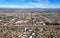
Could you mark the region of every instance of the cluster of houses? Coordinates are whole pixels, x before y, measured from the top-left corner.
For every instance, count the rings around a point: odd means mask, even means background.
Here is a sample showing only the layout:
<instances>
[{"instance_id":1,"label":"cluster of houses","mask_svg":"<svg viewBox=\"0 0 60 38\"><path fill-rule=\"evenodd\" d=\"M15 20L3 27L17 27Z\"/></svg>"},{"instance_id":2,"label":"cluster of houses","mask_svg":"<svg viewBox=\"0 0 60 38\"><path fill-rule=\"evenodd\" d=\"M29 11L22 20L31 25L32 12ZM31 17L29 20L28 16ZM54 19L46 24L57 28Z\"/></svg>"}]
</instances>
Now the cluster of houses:
<instances>
[{"instance_id":1,"label":"cluster of houses","mask_svg":"<svg viewBox=\"0 0 60 38\"><path fill-rule=\"evenodd\" d=\"M19 15L21 16L0 16L0 25L24 25L22 26L26 25L30 26L28 25L45 25L45 24L41 19L41 18L36 17L38 16L31 16L33 17L29 16L25 16Z\"/></svg>"}]
</instances>

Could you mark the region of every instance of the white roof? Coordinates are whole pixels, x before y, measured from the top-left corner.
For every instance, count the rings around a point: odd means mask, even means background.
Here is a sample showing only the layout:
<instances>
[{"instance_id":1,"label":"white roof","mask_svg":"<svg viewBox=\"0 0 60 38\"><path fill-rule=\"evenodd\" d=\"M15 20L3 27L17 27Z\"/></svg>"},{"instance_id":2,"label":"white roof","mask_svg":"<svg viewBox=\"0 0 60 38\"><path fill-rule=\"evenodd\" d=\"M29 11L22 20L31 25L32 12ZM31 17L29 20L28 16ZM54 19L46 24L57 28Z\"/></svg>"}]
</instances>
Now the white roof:
<instances>
[{"instance_id":1,"label":"white roof","mask_svg":"<svg viewBox=\"0 0 60 38\"><path fill-rule=\"evenodd\" d=\"M32 33L32 35L35 35L35 33Z\"/></svg>"},{"instance_id":2,"label":"white roof","mask_svg":"<svg viewBox=\"0 0 60 38\"><path fill-rule=\"evenodd\" d=\"M0 20L0 21L4 21L2 20Z\"/></svg>"},{"instance_id":3,"label":"white roof","mask_svg":"<svg viewBox=\"0 0 60 38\"><path fill-rule=\"evenodd\" d=\"M29 21L27 20L23 21L25 20L20 20L22 21L18 21L14 23L27 23Z\"/></svg>"}]
</instances>

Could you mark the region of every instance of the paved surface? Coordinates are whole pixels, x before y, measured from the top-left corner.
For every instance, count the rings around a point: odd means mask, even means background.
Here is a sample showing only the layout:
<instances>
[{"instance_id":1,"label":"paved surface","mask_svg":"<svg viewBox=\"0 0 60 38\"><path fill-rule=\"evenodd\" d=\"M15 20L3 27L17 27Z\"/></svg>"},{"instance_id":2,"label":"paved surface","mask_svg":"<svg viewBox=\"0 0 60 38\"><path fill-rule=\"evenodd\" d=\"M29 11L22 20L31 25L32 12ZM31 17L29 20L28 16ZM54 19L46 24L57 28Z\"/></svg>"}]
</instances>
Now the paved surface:
<instances>
[{"instance_id":1,"label":"paved surface","mask_svg":"<svg viewBox=\"0 0 60 38\"><path fill-rule=\"evenodd\" d=\"M33 28L38 27L36 28L45 27L49 27L50 28L51 27L56 28L60 28L60 25L48 25L42 26L44 25L39 26L35 25L37 26L32 25L34 26L27 26L23 25L25 26L20 25L22 26L19 26L15 25L17 26L11 25L12 26L8 25L10 26L0 26L1 27L29 27Z\"/></svg>"}]
</instances>

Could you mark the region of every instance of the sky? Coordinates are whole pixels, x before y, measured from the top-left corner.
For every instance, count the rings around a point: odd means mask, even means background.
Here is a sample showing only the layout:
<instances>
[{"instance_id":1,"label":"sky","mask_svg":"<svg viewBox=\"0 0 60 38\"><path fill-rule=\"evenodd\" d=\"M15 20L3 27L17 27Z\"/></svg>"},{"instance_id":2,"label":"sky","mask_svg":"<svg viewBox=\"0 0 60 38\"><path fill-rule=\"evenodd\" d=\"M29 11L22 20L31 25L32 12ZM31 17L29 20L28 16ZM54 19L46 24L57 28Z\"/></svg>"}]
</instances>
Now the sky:
<instances>
[{"instance_id":1,"label":"sky","mask_svg":"<svg viewBox=\"0 0 60 38\"><path fill-rule=\"evenodd\" d=\"M60 8L60 0L0 0L0 8Z\"/></svg>"}]
</instances>

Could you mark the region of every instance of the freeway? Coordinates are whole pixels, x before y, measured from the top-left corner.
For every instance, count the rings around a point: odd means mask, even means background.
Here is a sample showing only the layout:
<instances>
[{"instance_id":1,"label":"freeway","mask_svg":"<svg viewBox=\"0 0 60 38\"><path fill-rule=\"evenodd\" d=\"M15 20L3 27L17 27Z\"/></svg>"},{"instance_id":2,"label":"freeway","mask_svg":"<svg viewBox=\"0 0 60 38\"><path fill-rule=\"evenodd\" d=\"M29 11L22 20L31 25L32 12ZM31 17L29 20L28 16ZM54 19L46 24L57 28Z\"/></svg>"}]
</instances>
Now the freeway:
<instances>
[{"instance_id":1,"label":"freeway","mask_svg":"<svg viewBox=\"0 0 60 38\"><path fill-rule=\"evenodd\" d=\"M60 25L44 25L46 26L41 25L40 27L40 25L36 26L38 25L34 26L36 25L30 26L24 26L20 25L22 26L19 26L15 25L17 26L11 25L13 26L8 25L10 26L0 26L1 27L13 27L11 28L18 27L27 27L34 28L38 28L42 27L42 28L46 27L53 28L60 28Z\"/></svg>"}]
</instances>

